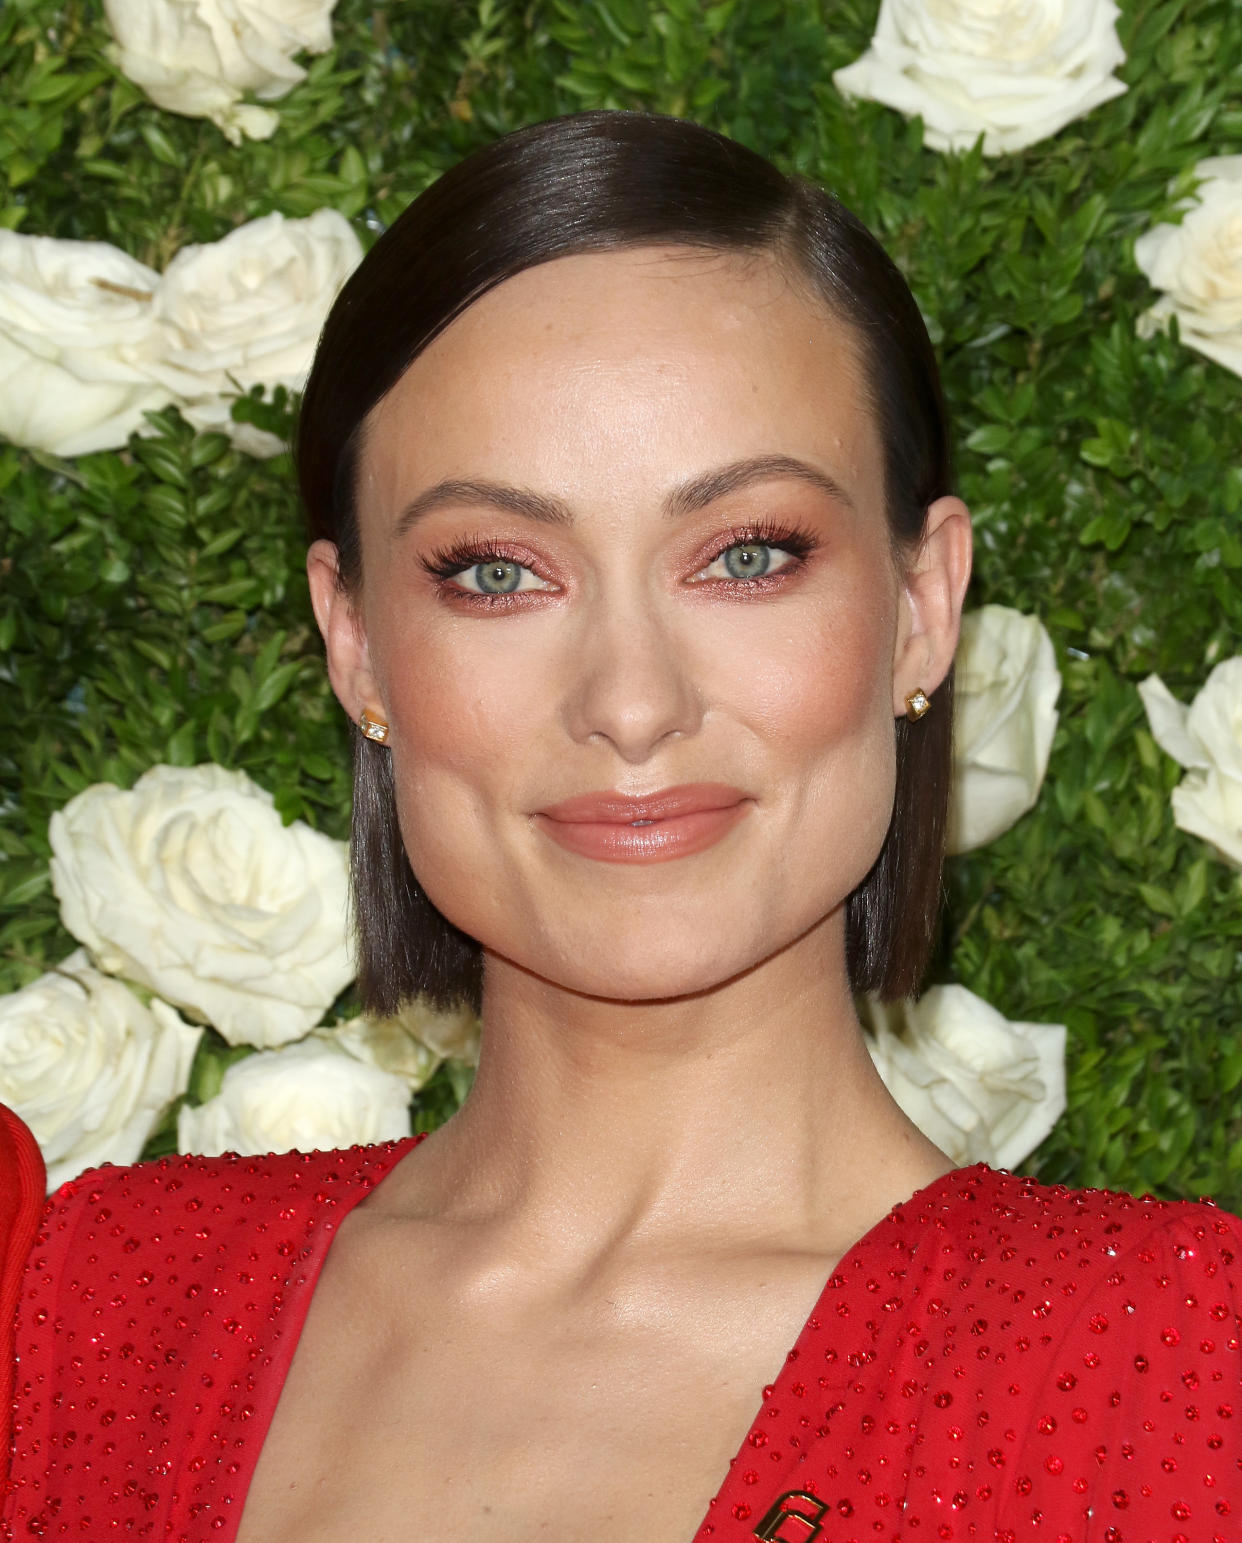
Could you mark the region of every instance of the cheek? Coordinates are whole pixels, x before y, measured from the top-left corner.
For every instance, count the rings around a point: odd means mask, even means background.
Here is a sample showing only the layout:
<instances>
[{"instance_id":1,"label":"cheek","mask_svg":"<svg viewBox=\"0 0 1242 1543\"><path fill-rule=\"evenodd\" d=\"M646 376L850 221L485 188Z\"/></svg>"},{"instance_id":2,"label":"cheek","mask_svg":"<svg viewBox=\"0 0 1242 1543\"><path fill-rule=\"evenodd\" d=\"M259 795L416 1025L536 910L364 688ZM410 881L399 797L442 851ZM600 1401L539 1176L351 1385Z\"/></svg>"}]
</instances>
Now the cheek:
<instances>
[{"instance_id":1,"label":"cheek","mask_svg":"<svg viewBox=\"0 0 1242 1543\"><path fill-rule=\"evenodd\" d=\"M434 774L467 777L471 783L490 782L512 763L513 750L529 733L530 716L543 694L534 688L527 645L515 639L503 620L461 615L421 590L419 579L394 573L373 587L373 613L366 618L372 661L394 729L393 748L409 779Z\"/></svg>"},{"instance_id":2,"label":"cheek","mask_svg":"<svg viewBox=\"0 0 1242 1543\"><path fill-rule=\"evenodd\" d=\"M750 718L764 747L764 760L786 804L787 834L782 857L791 894L803 894L811 907L830 907L862 881L878 854L890 822L895 788L895 734L891 703L893 624L891 610L881 601L839 607L778 643L772 638L751 656L764 661L751 675L756 688Z\"/></svg>"},{"instance_id":3,"label":"cheek","mask_svg":"<svg viewBox=\"0 0 1242 1543\"><path fill-rule=\"evenodd\" d=\"M765 739L801 760L827 756L874 721L877 700L888 710L890 672L885 654L886 631L851 620L838 625L830 621L771 640L751 639L752 647L735 650L732 659L726 644L716 653L723 674L732 680L736 708L763 729Z\"/></svg>"},{"instance_id":4,"label":"cheek","mask_svg":"<svg viewBox=\"0 0 1242 1543\"><path fill-rule=\"evenodd\" d=\"M878 769L866 754L869 747L892 745L891 688L894 627L893 598L862 573L855 582L844 582L785 607L755 607L757 617L717 629L710 649L720 697L752 725L775 757L784 758L796 783L799 771L813 783L818 774L873 776Z\"/></svg>"},{"instance_id":5,"label":"cheek","mask_svg":"<svg viewBox=\"0 0 1242 1543\"><path fill-rule=\"evenodd\" d=\"M520 876L506 872L505 818L522 805L522 780L535 746L546 745L548 758L562 749L548 740L549 670L532 658L530 647L500 646L504 629L433 613L388 632L372 650L393 729L390 745L402 839L414 871L436 906L467 933L488 936L504 907L501 896Z\"/></svg>"}]
</instances>

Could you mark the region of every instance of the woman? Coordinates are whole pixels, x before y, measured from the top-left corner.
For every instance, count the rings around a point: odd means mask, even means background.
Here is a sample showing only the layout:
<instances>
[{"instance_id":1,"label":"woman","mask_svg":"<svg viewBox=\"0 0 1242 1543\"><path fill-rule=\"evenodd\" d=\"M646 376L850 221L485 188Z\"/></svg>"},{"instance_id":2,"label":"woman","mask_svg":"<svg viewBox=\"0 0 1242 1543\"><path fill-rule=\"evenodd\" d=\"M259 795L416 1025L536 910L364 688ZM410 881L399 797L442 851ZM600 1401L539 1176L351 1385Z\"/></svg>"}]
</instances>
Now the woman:
<instances>
[{"instance_id":1,"label":"woman","mask_svg":"<svg viewBox=\"0 0 1242 1543\"><path fill-rule=\"evenodd\" d=\"M1238 1535L1242 1225L1214 1207L1041 1185L979 1164L959 1170L899 1111L871 1066L852 1004L855 992L910 993L921 978L936 922L951 730L951 664L970 564L969 515L951 490L946 427L933 355L913 297L871 236L831 199L709 131L672 120L604 112L537 125L478 152L426 192L372 250L331 313L304 401L297 457L311 529L310 586L336 696L358 726L353 853L365 1006L386 1013L412 993L479 1004L486 1029L477 1080L462 1111L426 1141L314 1156L178 1161L90 1174L61 1193L23 1269L10 1534L330 1543L356 1539L533 1540L1208 1538Z\"/></svg>"}]
</instances>

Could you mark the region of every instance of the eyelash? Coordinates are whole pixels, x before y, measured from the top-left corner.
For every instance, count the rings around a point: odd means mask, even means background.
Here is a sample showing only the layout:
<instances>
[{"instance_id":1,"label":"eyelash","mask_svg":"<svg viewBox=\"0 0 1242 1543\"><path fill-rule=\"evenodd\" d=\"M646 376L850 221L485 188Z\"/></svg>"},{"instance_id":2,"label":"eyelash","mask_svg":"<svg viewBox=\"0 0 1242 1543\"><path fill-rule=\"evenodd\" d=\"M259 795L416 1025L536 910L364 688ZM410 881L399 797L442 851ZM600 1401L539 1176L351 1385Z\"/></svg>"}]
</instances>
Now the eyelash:
<instances>
[{"instance_id":1,"label":"eyelash","mask_svg":"<svg viewBox=\"0 0 1242 1543\"><path fill-rule=\"evenodd\" d=\"M478 565L494 561L512 562L528 569L542 579L546 577L506 543L474 538L467 538L433 551L419 561L426 572L434 578L442 595L467 604L481 604L486 607L511 606L535 591L514 592L509 594L485 594L454 587L450 581L459 574ZM784 580L785 576L801 569L807 559L820 545L818 538L802 526L763 519L732 529L696 571L709 566L733 547L764 544L787 554L794 560L772 574L739 579L715 579L699 582L713 585L723 585L752 593L766 591Z\"/></svg>"}]
</instances>

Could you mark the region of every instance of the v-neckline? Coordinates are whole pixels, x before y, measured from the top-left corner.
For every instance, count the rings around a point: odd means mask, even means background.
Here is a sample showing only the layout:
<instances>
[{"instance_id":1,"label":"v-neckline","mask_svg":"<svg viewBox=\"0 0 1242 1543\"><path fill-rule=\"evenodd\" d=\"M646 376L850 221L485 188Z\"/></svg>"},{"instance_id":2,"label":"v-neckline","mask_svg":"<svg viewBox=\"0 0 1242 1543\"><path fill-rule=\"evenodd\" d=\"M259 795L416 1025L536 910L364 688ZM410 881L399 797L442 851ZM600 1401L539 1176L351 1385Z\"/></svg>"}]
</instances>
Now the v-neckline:
<instances>
[{"instance_id":1,"label":"v-neckline","mask_svg":"<svg viewBox=\"0 0 1242 1543\"><path fill-rule=\"evenodd\" d=\"M729 1510L730 1491L754 1437L760 1435L766 1413L798 1377L797 1364L808 1349L836 1278L857 1272L867 1255L881 1247L892 1228L899 1225L897 1213L926 1206L936 1191L989 1164L977 1163L949 1170L897 1203L839 1258L824 1283L792 1347L785 1353L778 1374L762 1391L759 1406L706 1511L687 1543L721 1543L729 1537L728 1524L735 1521ZM275 1367L262 1415L256 1410L245 1473L236 1476L245 1485L239 1494L234 1527L219 1543L236 1543L258 1460L287 1381L318 1281L332 1248L347 1217L360 1202L374 1195L395 1169L430 1133L424 1132L395 1143L393 1154L372 1185L362 1186L334 1215L332 1230L311 1262L288 1335L283 1337L281 1364ZM750 1539L755 1535L739 1526L737 1539Z\"/></svg>"},{"instance_id":2,"label":"v-neckline","mask_svg":"<svg viewBox=\"0 0 1242 1543\"><path fill-rule=\"evenodd\" d=\"M939 1193L968 1176L991 1169L988 1163L980 1162L948 1170L893 1206L859 1239L841 1255L825 1281L792 1347L786 1352L777 1376L764 1387L759 1407L699 1525L686 1543L735 1543L756 1538L754 1510L761 1497L764 1511L775 1496L769 1490L788 1495L790 1488L778 1483L761 1486L747 1495L740 1514L734 1515L730 1503L744 1499L740 1491L734 1499L734 1491L748 1455L753 1456L755 1447L766 1445L767 1433L763 1428L769 1414L790 1399L795 1384L806 1379L811 1350L822 1346L821 1325L838 1302L834 1282L868 1278L863 1267L871 1257L882 1257L895 1230L906 1231L910 1211L926 1210Z\"/></svg>"}]
</instances>

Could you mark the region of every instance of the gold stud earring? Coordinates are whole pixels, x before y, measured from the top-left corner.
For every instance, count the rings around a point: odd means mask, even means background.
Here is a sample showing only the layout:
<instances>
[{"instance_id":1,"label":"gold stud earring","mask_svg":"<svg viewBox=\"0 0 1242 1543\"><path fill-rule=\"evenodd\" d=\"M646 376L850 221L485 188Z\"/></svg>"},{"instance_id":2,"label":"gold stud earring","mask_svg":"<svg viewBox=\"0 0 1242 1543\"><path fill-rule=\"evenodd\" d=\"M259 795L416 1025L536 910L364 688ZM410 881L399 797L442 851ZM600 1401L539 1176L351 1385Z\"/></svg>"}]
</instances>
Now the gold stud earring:
<instances>
[{"instance_id":1,"label":"gold stud earring","mask_svg":"<svg viewBox=\"0 0 1242 1543\"><path fill-rule=\"evenodd\" d=\"M386 741L389 731L388 724L371 718L366 710L363 710L359 719L359 727L366 738L378 743L382 743Z\"/></svg>"},{"instance_id":2,"label":"gold stud earring","mask_svg":"<svg viewBox=\"0 0 1242 1543\"><path fill-rule=\"evenodd\" d=\"M931 701L922 688L917 688L906 696L906 716L911 721L918 721L930 709Z\"/></svg>"}]
</instances>

